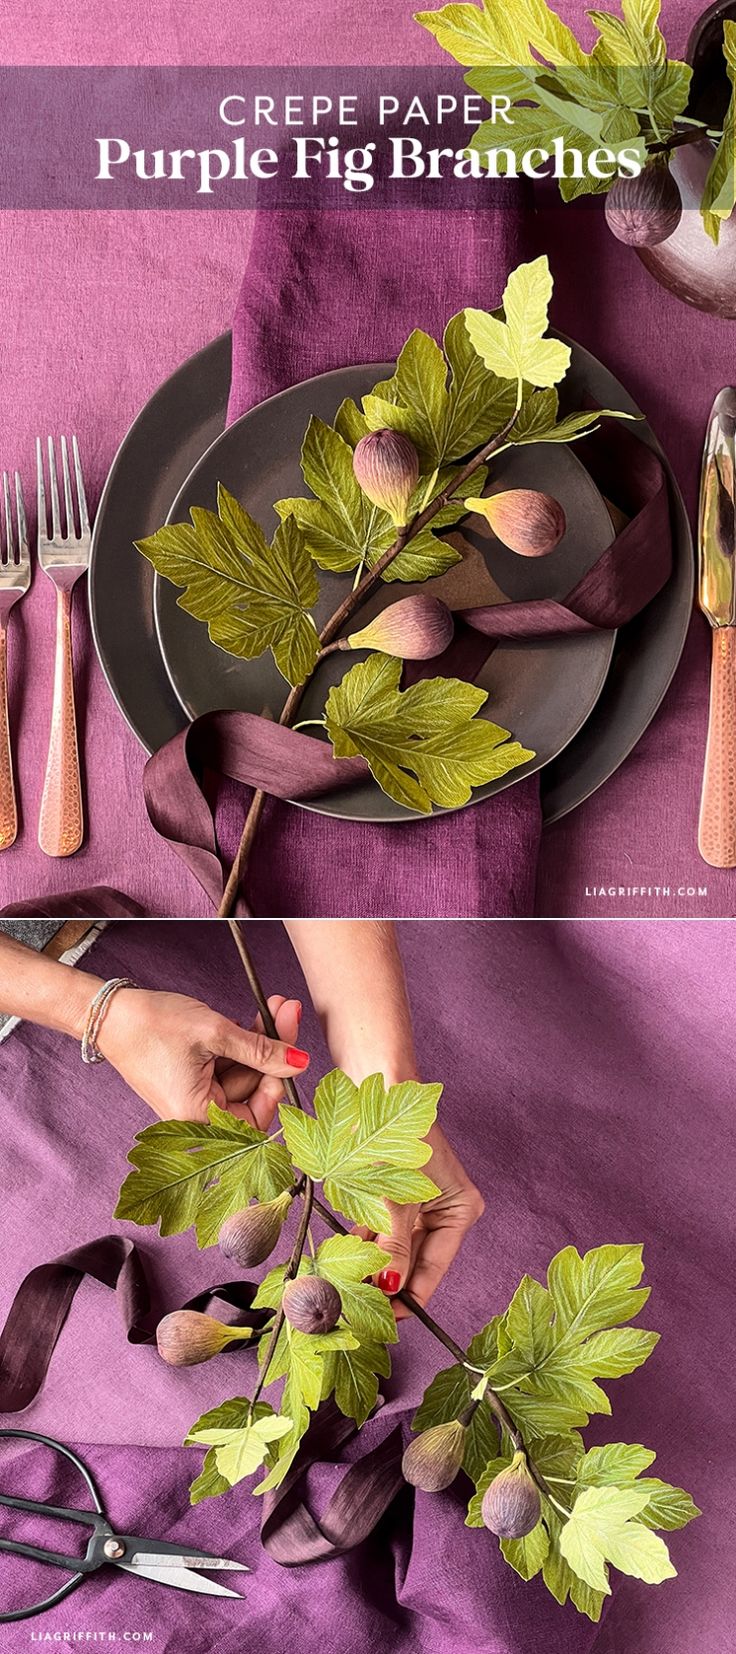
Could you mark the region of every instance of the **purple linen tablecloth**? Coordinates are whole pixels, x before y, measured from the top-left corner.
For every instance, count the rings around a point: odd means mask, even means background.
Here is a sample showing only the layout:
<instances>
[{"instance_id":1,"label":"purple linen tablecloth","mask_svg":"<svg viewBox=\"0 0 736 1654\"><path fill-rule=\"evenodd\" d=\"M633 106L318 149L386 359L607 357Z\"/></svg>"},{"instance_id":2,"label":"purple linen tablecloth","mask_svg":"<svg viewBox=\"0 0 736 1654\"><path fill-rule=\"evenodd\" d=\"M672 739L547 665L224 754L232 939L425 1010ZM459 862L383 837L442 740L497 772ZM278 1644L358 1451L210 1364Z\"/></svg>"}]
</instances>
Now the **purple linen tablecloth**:
<instances>
[{"instance_id":1,"label":"purple linen tablecloth","mask_svg":"<svg viewBox=\"0 0 736 1654\"><path fill-rule=\"evenodd\" d=\"M77 429L94 500L129 421L163 377L191 352L230 324L252 233L252 214L224 213L5 213L0 218L4 257L0 263L0 379L5 389L1 463L22 470L28 502L34 498L33 439L40 429ZM698 857L695 838L707 708L708 629L698 617L677 677L653 726L613 779L579 810L542 835L535 910L543 914L733 914L736 910L736 873L707 870ZM145 815L141 786L144 755L113 705L92 650L82 590L75 597L78 693L87 773L89 836L82 851L69 861L48 862L35 843L51 691L54 593L40 576L11 621L11 693L23 822L22 838L0 857L0 904L106 883L124 889L152 913L203 914L207 899L167 846L156 841ZM447 63L429 36L414 23L407 0L365 6L349 0L320 0L297 30L292 9L279 13L268 0L255 0L246 8L227 0L186 15L170 0L158 7L155 33L141 0L81 0L71 14L51 0L9 0L0 19L0 53L5 63ZM692 515L705 421L716 389L733 378L733 325L686 308L655 285L632 254L613 240L596 212L554 208L536 225L555 274L554 321L604 358L645 408L674 465ZM665 0L663 20L672 51L683 51L698 0ZM666 888L668 895L589 895L595 887ZM561 0L559 11L579 26L582 0Z\"/></svg>"},{"instance_id":2,"label":"purple linen tablecloth","mask_svg":"<svg viewBox=\"0 0 736 1654\"><path fill-rule=\"evenodd\" d=\"M462 1342L507 1302L524 1270L540 1275L561 1246L642 1240L652 1296L641 1321L663 1335L646 1367L610 1386L614 1418L594 1420L590 1439L641 1441L657 1450L656 1473L691 1490L705 1515L670 1541L678 1578L656 1588L617 1578L613 1603L601 1629L556 1606L539 1583L521 1584L485 1539L462 1526L459 1487L437 1498L407 1496L363 1549L312 1569L279 1570L258 1549L255 1504L243 1493L188 1511L182 1490L199 1457L175 1448L200 1410L247 1387L251 1357L231 1355L187 1372L167 1369L151 1348L127 1345L111 1292L83 1282L57 1347L43 1394L16 1422L84 1444L114 1518L163 1537L170 1531L253 1562L245 1622L232 1605L205 1605L107 1574L40 1622L35 1629L154 1626L157 1654L187 1645L195 1652L242 1647L242 1624L263 1654L321 1646L330 1654L386 1648L406 1654L589 1654L718 1654L730 1646L732 1435L727 1426L732 1372L735 1127L730 1082L736 935L729 925L429 925L402 926L401 935L423 1074L446 1082L440 1117L486 1195L486 1212L433 1303L437 1316ZM22 1026L0 1047L2 1243L1 1317L28 1268L117 1226L141 1241L161 1303L171 1307L220 1277L216 1252L198 1252L191 1234L161 1241L154 1232L110 1223L127 1147L149 1114L110 1068L83 1069L74 1045L60 1036ZM95 946L89 964L104 976L128 972L144 984L191 992L236 1017L251 1014L239 964L225 927L205 938L200 925L113 925ZM366 1445L407 1413L444 1357L427 1332L411 1322L403 1326L385 1413L371 1426ZM269 991L305 993L281 926L252 925L251 946ZM315 1079L329 1062L305 995L304 1043L313 1054ZM25 1648L28 1626L3 1629L2 1648Z\"/></svg>"}]
</instances>

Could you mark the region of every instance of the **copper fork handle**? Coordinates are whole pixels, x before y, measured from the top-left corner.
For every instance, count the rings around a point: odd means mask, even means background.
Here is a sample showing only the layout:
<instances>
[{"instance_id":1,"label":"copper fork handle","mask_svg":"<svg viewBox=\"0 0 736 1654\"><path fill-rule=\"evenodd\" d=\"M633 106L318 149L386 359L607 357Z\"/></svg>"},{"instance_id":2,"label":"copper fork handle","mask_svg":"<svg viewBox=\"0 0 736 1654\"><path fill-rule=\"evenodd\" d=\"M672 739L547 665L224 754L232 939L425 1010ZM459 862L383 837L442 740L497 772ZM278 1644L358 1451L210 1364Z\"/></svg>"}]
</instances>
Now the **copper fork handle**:
<instances>
[{"instance_id":1,"label":"copper fork handle","mask_svg":"<svg viewBox=\"0 0 736 1654\"><path fill-rule=\"evenodd\" d=\"M709 719L698 836L698 847L703 860L713 867L728 868L736 866L736 627L713 628Z\"/></svg>"},{"instance_id":2,"label":"copper fork handle","mask_svg":"<svg viewBox=\"0 0 736 1654\"><path fill-rule=\"evenodd\" d=\"M57 588L56 645L51 729L46 771L40 812L38 841L41 848L48 856L58 857L69 856L80 848L84 829L74 695L71 632L71 591Z\"/></svg>"},{"instance_id":3,"label":"copper fork handle","mask_svg":"<svg viewBox=\"0 0 736 1654\"><path fill-rule=\"evenodd\" d=\"M16 839L18 827L16 799L14 783L8 705L7 642L7 632L4 626L0 626L0 850L8 848Z\"/></svg>"}]
</instances>

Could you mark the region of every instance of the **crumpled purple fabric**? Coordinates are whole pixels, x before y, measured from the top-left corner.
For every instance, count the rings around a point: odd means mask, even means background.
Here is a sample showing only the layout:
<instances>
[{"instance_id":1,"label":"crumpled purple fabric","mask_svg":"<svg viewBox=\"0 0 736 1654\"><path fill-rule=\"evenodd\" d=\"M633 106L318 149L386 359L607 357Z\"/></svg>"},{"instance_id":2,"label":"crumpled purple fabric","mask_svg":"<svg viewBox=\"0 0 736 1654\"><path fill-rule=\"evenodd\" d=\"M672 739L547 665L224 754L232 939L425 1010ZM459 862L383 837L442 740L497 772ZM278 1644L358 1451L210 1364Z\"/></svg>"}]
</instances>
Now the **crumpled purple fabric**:
<instances>
[{"instance_id":1,"label":"crumpled purple fabric","mask_svg":"<svg viewBox=\"0 0 736 1654\"><path fill-rule=\"evenodd\" d=\"M571 1242L582 1250L605 1241L642 1241L652 1296L640 1319L662 1339L644 1369L609 1386L614 1417L594 1419L588 1440L642 1442L658 1451L653 1474L689 1489L705 1514L669 1541L678 1578L655 1588L617 1577L608 1615L600 1628L553 1602L540 1582L520 1582L483 1535L463 1527L462 1484L437 1497L404 1494L369 1541L344 1558L293 1571L278 1567L259 1547L260 1502L238 1493L188 1510L186 1489L200 1455L177 1445L201 1410L248 1390L252 1357L233 1353L189 1371L165 1368L152 1348L127 1344L113 1294L85 1281L61 1333L44 1391L25 1413L0 1418L80 1445L99 1478L110 1516L136 1532L187 1539L251 1563L246 1608L181 1596L110 1572L33 1626L35 1630L154 1627L156 1651L258 1648L264 1654L358 1651L375 1647L409 1654L687 1654L728 1648L731 1635L731 1492L736 1467L726 1414L732 1374L735 1131L730 1078L736 938L728 924L423 925L400 927L423 1077L445 1081L440 1120L484 1193L487 1210L431 1304L437 1317L462 1343L507 1301L525 1270L541 1277L553 1253ZM83 1068L73 1044L57 1034L22 1026L0 1046L2 1225L1 1322L22 1276L34 1265L117 1226L142 1246L155 1295L168 1304L186 1300L217 1277L211 1251L199 1252L191 1234L168 1238L110 1220L128 1149L150 1113L109 1067ZM87 960L102 977L126 973L145 985L188 991L245 1022L253 1011L227 927L131 923L109 926ZM342 1455L346 1464L408 1420L427 1382L447 1360L428 1332L405 1323L381 1414ZM310 1086L330 1064L300 973L280 926L254 923L249 941L266 989L304 998L303 1043L314 1059ZM323 1464L310 1473L310 1494L320 1510L342 1471ZM2 1649L26 1650L30 1627L3 1627Z\"/></svg>"}]
</instances>

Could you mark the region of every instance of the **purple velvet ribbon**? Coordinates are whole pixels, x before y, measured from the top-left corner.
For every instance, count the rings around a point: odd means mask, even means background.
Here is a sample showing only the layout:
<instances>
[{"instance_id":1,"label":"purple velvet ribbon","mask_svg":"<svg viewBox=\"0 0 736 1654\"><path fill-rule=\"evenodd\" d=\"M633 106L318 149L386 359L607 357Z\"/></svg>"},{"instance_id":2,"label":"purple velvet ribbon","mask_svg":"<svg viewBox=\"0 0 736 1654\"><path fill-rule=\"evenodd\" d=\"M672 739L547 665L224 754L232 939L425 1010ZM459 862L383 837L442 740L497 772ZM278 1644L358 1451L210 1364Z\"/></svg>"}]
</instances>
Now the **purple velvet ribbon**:
<instances>
[{"instance_id":1,"label":"purple velvet ribbon","mask_svg":"<svg viewBox=\"0 0 736 1654\"><path fill-rule=\"evenodd\" d=\"M43 1385L57 1341L80 1285L87 1275L115 1292L129 1343L154 1344L159 1316L152 1313L150 1291L142 1256L134 1242L120 1235L109 1235L85 1244L31 1270L19 1286L0 1336L0 1413L20 1413L32 1403ZM261 1531L262 1544L274 1561L288 1567L333 1557L361 1543L372 1532L399 1491L406 1485L401 1472L402 1432L398 1425L383 1442L347 1469L319 1520L305 1503L305 1480L310 1466L319 1460L337 1458L344 1444L357 1434L357 1424L340 1413L333 1401L327 1401L314 1416L296 1458L281 1486L265 1495ZM238 1339L225 1348L241 1351L255 1346L272 1313L252 1307L258 1284L242 1279L208 1288L186 1302L183 1308L211 1314L224 1304L235 1313L222 1318L228 1325L253 1328L253 1341Z\"/></svg>"},{"instance_id":2,"label":"purple velvet ribbon","mask_svg":"<svg viewBox=\"0 0 736 1654\"><path fill-rule=\"evenodd\" d=\"M637 615L665 584L671 572L672 547L666 474L655 452L612 422L605 431L585 440L585 462L601 490L631 516L630 520L563 601L545 599L460 610L455 640L443 657L424 666L421 675L436 676L439 671L474 679L498 639L580 634L617 628ZM278 798L302 803L365 780L370 770L361 758L336 759L326 742L246 712L220 711L202 715L149 759L144 775L144 795L151 824L183 860L217 909L226 881L217 843L214 811L206 795L207 775L224 776ZM235 911L246 911L241 893Z\"/></svg>"},{"instance_id":3,"label":"purple velvet ribbon","mask_svg":"<svg viewBox=\"0 0 736 1654\"><path fill-rule=\"evenodd\" d=\"M4 917L81 918L137 918L146 916L145 910L131 897L109 886L96 886L89 888L67 892L61 891L49 894L41 898L7 905L0 910Z\"/></svg>"}]
</instances>

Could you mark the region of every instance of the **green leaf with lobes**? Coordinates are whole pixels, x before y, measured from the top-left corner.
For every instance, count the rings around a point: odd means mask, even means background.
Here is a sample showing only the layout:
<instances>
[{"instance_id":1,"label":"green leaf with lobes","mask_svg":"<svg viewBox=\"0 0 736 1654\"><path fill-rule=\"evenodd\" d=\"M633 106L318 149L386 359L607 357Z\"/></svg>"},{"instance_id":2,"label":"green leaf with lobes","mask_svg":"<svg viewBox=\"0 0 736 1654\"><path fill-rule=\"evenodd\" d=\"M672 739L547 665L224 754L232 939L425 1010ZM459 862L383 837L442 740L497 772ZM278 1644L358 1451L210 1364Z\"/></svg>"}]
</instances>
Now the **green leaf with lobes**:
<instances>
[{"instance_id":1,"label":"green leaf with lobes","mask_svg":"<svg viewBox=\"0 0 736 1654\"><path fill-rule=\"evenodd\" d=\"M259 1129L210 1103L207 1123L185 1120L167 1120L154 1123L139 1133L128 1158L135 1170L128 1175L121 1189L114 1216L145 1226L159 1223L161 1235L177 1234L194 1225L199 1247L215 1245L224 1219L243 1208L250 1198L268 1202L293 1184L293 1172L287 1149Z\"/></svg>"},{"instance_id":2,"label":"green leaf with lobes","mask_svg":"<svg viewBox=\"0 0 736 1654\"><path fill-rule=\"evenodd\" d=\"M467 456L486 443L514 412L515 387L489 370L470 343L462 311L451 319L445 330L442 349L430 335L416 328L400 352L394 377L363 399L363 410L369 429L394 428L411 438L419 452L425 469L440 469Z\"/></svg>"},{"instance_id":3,"label":"green leaf with lobes","mask_svg":"<svg viewBox=\"0 0 736 1654\"><path fill-rule=\"evenodd\" d=\"M543 255L529 264L521 265L509 275L503 296L504 321L476 309L465 310L465 322L472 345L487 367L501 377L518 381L520 399L523 383L538 387L551 387L564 377L570 362L570 348L557 340L546 337L548 308L553 285L547 257Z\"/></svg>"},{"instance_id":4,"label":"green leaf with lobes","mask_svg":"<svg viewBox=\"0 0 736 1654\"><path fill-rule=\"evenodd\" d=\"M617 1323L637 1315L647 1298L647 1290L639 1286L643 1270L642 1249L637 1246L610 1246L593 1249L582 1258L573 1247L565 1248L549 1265L547 1289L528 1275L523 1278L505 1315L490 1322L468 1347L468 1362L487 1371L490 1386L503 1392L503 1400L513 1420L529 1443L535 1460L550 1451L549 1438L555 1438L555 1450L561 1457L553 1473L567 1478L584 1451L575 1427L588 1422L588 1411L610 1411L608 1399L595 1385L595 1378L633 1369L648 1357L657 1335L617 1329ZM428 1388L412 1426L422 1430L458 1416L469 1401L473 1380L467 1369L456 1365L437 1375ZM494 1443L480 1464L472 1454L466 1457L465 1467L477 1483L498 1450ZM651 1461L643 1449L622 1449L622 1459L615 1462L645 1469ZM477 1411L483 1419L486 1402Z\"/></svg>"},{"instance_id":5,"label":"green leaf with lobes","mask_svg":"<svg viewBox=\"0 0 736 1654\"><path fill-rule=\"evenodd\" d=\"M318 637L310 611L319 594L318 580L300 528L291 516L280 523L270 547L260 527L222 485L218 487L218 514L196 507L191 508L191 522L165 526L136 546L160 574L185 590L177 603L198 620L207 621L210 639L228 652L250 660L271 649L276 665L291 686L303 682L313 668L318 654Z\"/></svg>"},{"instance_id":6,"label":"green leaf with lobes","mask_svg":"<svg viewBox=\"0 0 736 1654\"><path fill-rule=\"evenodd\" d=\"M691 74L688 64L667 60L664 40L657 26L659 5L648 0L624 0L621 19L601 10L589 13L600 34L590 55L544 0L508 0L502 7L487 0L481 5L449 5L435 12L416 13L417 20L436 37L440 45L469 70L465 82L489 101L503 97L512 101L512 125L483 122L472 135L469 147L484 159L488 150L495 151L499 172L510 171L503 152L512 151L518 170L525 152L539 147L551 154L556 139L582 155L581 177L563 175L558 182L565 201L609 188L616 170L609 162L610 176L598 179L589 164L596 150L609 149L617 163L623 149L645 162L647 142L659 142L671 134L675 120L687 107Z\"/></svg>"},{"instance_id":7,"label":"green leaf with lobes","mask_svg":"<svg viewBox=\"0 0 736 1654\"><path fill-rule=\"evenodd\" d=\"M206 1424L201 1420L193 1428L186 1439L187 1446L201 1443L214 1449L216 1466L219 1474L232 1486L254 1473L264 1463L269 1445L287 1434L292 1427L292 1419L276 1415L271 1407L264 1407L259 1403L254 1411L255 1417L246 1419L239 1427L212 1420Z\"/></svg>"},{"instance_id":8,"label":"green leaf with lobes","mask_svg":"<svg viewBox=\"0 0 736 1654\"><path fill-rule=\"evenodd\" d=\"M509 1409L521 1427L537 1431L546 1421L551 1429L554 1410L560 1423L586 1425L589 1412L610 1412L610 1402L595 1380L632 1372L646 1360L658 1341L658 1334L617 1326L637 1315L648 1298L648 1289L638 1287L643 1273L642 1247L625 1245L595 1248L582 1258L573 1247L566 1248L549 1264L547 1289L529 1276L524 1277L509 1307L505 1320L513 1347L490 1368L490 1384L515 1385L508 1398Z\"/></svg>"},{"instance_id":9,"label":"green leaf with lobes","mask_svg":"<svg viewBox=\"0 0 736 1654\"><path fill-rule=\"evenodd\" d=\"M431 1147L424 1139L435 1119L442 1086L407 1082L386 1089L381 1075L370 1076L358 1087L339 1069L322 1079L314 1096L314 1117L282 1103L280 1116L287 1148L300 1169L313 1179L324 1183L325 1195L332 1205L352 1220L382 1234L390 1230L390 1217L385 1201L420 1204L440 1193L435 1184L418 1169L431 1157Z\"/></svg>"},{"instance_id":10,"label":"green leaf with lobes","mask_svg":"<svg viewBox=\"0 0 736 1654\"><path fill-rule=\"evenodd\" d=\"M661 137L661 128L670 129L675 119L687 108L692 71L689 65L676 60L668 61L665 40L658 26L660 10L659 0L622 0L622 17L595 9L587 14L600 33L591 57L592 65L608 71L607 81L614 86L620 99L631 109L640 111L657 125L653 137Z\"/></svg>"},{"instance_id":11,"label":"green leaf with lobes","mask_svg":"<svg viewBox=\"0 0 736 1654\"><path fill-rule=\"evenodd\" d=\"M685 1490L666 1483L657 1478L642 1477L641 1472L651 1466L657 1455L641 1446L618 1443L611 1443L590 1449L579 1461L576 1468L576 1480L578 1488L608 1486L625 1487L636 1483L637 1487L646 1489L649 1498L636 1519L648 1527L673 1531L686 1525L702 1513Z\"/></svg>"},{"instance_id":12,"label":"green leaf with lobes","mask_svg":"<svg viewBox=\"0 0 736 1654\"><path fill-rule=\"evenodd\" d=\"M543 0L513 0L503 6L484 0L481 5L450 4L435 12L415 13L416 20L434 34L440 44L463 64L539 67L530 49L531 41L548 64L586 64L586 55L572 32Z\"/></svg>"},{"instance_id":13,"label":"green leaf with lobes","mask_svg":"<svg viewBox=\"0 0 736 1654\"><path fill-rule=\"evenodd\" d=\"M291 1419L276 1415L271 1405L261 1400L252 1406L247 1397L236 1397L205 1412L187 1434L184 1445L208 1447L201 1473L190 1489L191 1503L196 1504L204 1498L216 1496L258 1470L274 1451L274 1444L286 1435L293 1425Z\"/></svg>"},{"instance_id":14,"label":"green leaf with lobes","mask_svg":"<svg viewBox=\"0 0 736 1654\"><path fill-rule=\"evenodd\" d=\"M419 681L403 692L400 687L402 661L376 654L352 668L329 694L325 707L327 728L336 757L363 756L380 788L398 803L428 815L434 804L452 808L468 802L473 788L496 779L530 760L535 754L510 739L509 732L476 715L487 699L486 692L459 680L439 678Z\"/></svg>"},{"instance_id":15,"label":"green leaf with lobes","mask_svg":"<svg viewBox=\"0 0 736 1654\"><path fill-rule=\"evenodd\" d=\"M559 1542L561 1552L571 1569L594 1590L610 1595L606 1561L625 1573L654 1584L676 1575L665 1542L635 1519L641 1514L648 1500L647 1490L638 1484L623 1489L611 1487L586 1489L577 1499L570 1516L562 1527Z\"/></svg>"}]
</instances>

